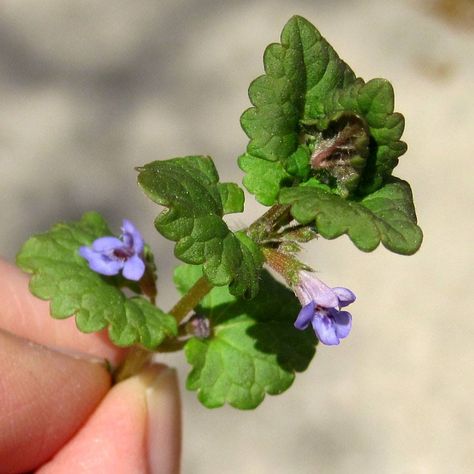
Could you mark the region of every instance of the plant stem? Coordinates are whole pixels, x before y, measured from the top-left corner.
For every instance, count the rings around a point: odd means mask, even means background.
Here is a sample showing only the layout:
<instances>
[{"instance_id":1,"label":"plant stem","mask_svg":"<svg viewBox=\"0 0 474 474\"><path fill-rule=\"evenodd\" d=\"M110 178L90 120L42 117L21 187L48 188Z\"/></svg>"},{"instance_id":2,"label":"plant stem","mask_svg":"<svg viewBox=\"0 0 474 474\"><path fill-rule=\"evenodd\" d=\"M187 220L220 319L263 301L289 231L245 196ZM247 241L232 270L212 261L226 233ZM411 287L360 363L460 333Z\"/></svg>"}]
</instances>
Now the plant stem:
<instances>
[{"instance_id":1,"label":"plant stem","mask_svg":"<svg viewBox=\"0 0 474 474\"><path fill-rule=\"evenodd\" d=\"M120 366L113 373L113 378L115 383L120 382L136 374L144 367L149 363L154 353L150 351L138 346L133 346Z\"/></svg>"},{"instance_id":2,"label":"plant stem","mask_svg":"<svg viewBox=\"0 0 474 474\"><path fill-rule=\"evenodd\" d=\"M175 305L168 313L174 316L178 324L193 310L202 299L205 296L210 292L213 286L203 275Z\"/></svg>"},{"instance_id":3,"label":"plant stem","mask_svg":"<svg viewBox=\"0 0 474 474\"><path fill-rule=\"evenodd\" d=\"M276 229L283 225L287 224L291 221L290 206L288 205L275 204L257 220L248 227L248 235L256 241L259 242L263 240Z\"/></svg>"},{"instance_id":4,"label":"plant stem","mask_svg":"<svg viewBox=\"0 0 474 474\"><path fill-rule=\"evenodd\" d=\"M176 304L169 312L176 320L178 324L188 315L207 293L209 293L213 287L211 283L204 277L201 277L190 289ZM116 383L126 379L136 374L151 361L154 352L148 350L137 346L131 348L127 356L121 365L117 369L114 374L114 379ZM167 352L174 347L178 350L182 349L182 344L172 344L167 346Z\"/></svg>"}]
</instances>

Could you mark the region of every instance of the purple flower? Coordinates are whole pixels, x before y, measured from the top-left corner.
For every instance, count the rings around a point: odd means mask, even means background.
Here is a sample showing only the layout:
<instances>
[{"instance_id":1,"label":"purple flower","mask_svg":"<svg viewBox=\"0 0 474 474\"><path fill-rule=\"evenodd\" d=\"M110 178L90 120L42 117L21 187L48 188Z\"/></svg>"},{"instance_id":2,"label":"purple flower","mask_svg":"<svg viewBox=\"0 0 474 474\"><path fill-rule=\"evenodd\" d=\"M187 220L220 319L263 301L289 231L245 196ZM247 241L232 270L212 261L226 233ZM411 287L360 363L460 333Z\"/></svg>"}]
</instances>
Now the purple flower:
<instances>
[{"instance_id":1,"label":"purple flower","mask_svg":"<svg viewBox=\"0 0 474 474\"><path fill-rule=\"evenodd\" d=\"M341 311L340 308L348 305L355 301L356 297L353 292L346 288L338 287L330 288L311 273L303 270L299 272L299 282L294 288L295 293L299 300L302 306L294 325L297 329L304 330L311 323L317 337L323 344L330 345L335 345L339 344L340 340L348 336L351 329L352 321L352 317L350 313L346 311Z\"/></svg>"},{"instance_id":2,"label":"purple flower","mask_svg":"<svg viewBox=\"0 0 474 474\"><path fill-rule=\"evenodd\" d=\"M97 273L108 276L113 275L117 275L121 270L123 275L127 279L137 281L141 279L145 271L145 265L143 258L144 241L140 233L136 228L133 223L125 219L121 228L122 232L120 238L109 236L97 238L92 244L91 247L83 246L79 248L79 254L88 261L90 268Z\"/></svg>"}]
</instances>

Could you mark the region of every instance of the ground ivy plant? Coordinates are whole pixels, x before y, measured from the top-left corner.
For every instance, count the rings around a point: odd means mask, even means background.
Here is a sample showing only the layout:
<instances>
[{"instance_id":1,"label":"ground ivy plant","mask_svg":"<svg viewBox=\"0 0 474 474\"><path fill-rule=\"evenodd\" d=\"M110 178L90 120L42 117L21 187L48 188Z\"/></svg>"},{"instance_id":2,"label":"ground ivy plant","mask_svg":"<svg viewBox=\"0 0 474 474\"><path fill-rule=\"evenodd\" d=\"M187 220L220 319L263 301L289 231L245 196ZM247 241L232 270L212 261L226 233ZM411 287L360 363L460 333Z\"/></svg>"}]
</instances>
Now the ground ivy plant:
<instances>
[{"instance_id":1,"label":"ground ivy plant","mask_svg":"<svg viewBox=\"0 0 474 474\"><path fill-rule=\"evenodd\" d=\"M174 282L183 296L170 311L160 309L155 303L157 274L153 253L132 221L125 219L117 237L98 212L85 213L78 222L58 223L50 231L30 237L17 256L17 264L32 275L30 286L33 295L50 301L51 316L60 319L75 316L78 330L88 333L107 328L110 339L118 346L132 346L126 361L113 372L117 381L137 373L156 352L183 350L191 367L186 386L196 392L201 403L210 408L228 404L241 409L256 408L267 394L280 394L292 384L296 372L304 371L314 356L317 344L336 345L349 334L353 316L344 309L355 300L355 294L345 287L329 287L297 256L301 247L319 236L331 240L345 233L358 249L369 253L381 243L390 251L409 256L419 249L423 235L417 223L410 185L392 174L407 145L401 139L405 118L394 110L393 86L385 79L364 80L357 77L309 21L296 15L284 26L280 42L268 46L264 55L265 73L250 84L249 95L252 106L241 115L241 125L250 140L245 152L238 159L246 189L269 210L249 226L234 233L227 225L223 216L244 211L244 193L236 183L221 183L213 159L207 156L187 156L155 161L138 167L138 185L151 200L164 208L154 222L157 231L175 243L174 255L185 263L175 269Z\"/></svg>"}]
</instances>

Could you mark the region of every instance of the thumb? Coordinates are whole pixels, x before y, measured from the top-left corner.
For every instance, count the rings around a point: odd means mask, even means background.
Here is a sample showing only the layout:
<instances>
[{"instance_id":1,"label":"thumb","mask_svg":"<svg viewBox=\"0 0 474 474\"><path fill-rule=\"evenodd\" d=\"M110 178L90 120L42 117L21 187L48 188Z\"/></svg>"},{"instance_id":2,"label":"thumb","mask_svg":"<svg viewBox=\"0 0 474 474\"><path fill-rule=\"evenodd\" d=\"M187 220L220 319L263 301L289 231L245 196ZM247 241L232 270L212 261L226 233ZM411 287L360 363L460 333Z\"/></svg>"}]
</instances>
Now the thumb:
<instances>
[{"instance_id":1,"label":"thumb","mask_svg":"<svg viewBox=\"0 0 474 474\"><path fill-rule=\"evenodd\" d=\"M70 357L0 330L0 473L28 471L49 459L70 439L90 416L106 394L110 386L110 377L106 369L101 365L92 363L86 360Z\"/></svg>"},{"instance_id":2,"label":"thumb","mask_svg":"<svg viewBox=\"0 0 474 474\"><path fill-rule=\"evenodd\" d=\"M114 386L84 426L70 442L48 463L37 472L43 474L55 474L100 472L106 474L131 473L174 474L179 472L181 439L181 427L180 404L176 372L163 365L156 364L144 369L141 373Z\"/></svg>"}]
</instances>

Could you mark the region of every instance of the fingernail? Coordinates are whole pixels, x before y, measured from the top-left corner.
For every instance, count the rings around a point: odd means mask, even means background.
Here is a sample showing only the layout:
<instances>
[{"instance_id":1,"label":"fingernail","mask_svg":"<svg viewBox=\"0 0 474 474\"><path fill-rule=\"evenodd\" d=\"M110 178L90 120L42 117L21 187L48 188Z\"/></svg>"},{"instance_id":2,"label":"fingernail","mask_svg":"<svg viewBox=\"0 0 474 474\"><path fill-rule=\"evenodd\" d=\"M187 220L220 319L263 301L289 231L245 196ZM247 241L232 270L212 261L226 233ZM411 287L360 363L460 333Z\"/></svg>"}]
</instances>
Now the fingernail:
<instances>
[{"instance_id":1,"label":"fingernail","mask_svg":"<svg viewBox=\"0 0 474 474\"><path fill-rule=\"evenodd\" d=\"M154 364L143 371L140 376L142 380L147 386L146 393L148 421L148 461L151 474L178 474L180 470L181 438L181 410L177 377L176 371L160 364Z\"/></svg>"}]
</instances>

